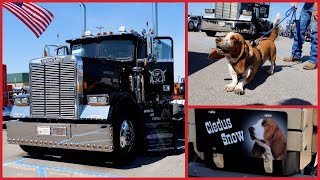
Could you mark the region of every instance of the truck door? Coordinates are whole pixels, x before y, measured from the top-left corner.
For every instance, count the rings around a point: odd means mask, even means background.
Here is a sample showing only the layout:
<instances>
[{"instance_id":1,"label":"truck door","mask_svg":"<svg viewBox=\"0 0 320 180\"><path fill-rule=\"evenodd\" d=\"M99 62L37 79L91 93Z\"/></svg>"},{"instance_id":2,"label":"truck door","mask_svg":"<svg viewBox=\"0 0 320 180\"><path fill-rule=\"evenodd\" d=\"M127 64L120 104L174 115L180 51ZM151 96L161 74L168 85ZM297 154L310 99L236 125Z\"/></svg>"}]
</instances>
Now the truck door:
<instances>
[{"instance_id":1,"label":"truck door","mask_svg":"<svg viewBox=\"0 0 320 180\"><path fill-rule=\"evenodd\" d=\"M171 96L173 92L174 88L174 77L173 54L173 39L170 37L154 37L152 45L152 49L153 55L156 60L156 63L152 63L148 64L145 68L145 75L144 73L145 81L144 79L145 85L145 94L146 100L155 100L160 97L167 96Z\"/></svg>"},{"instance_id":2,"label":"truck door","mask_svg":"<svg viewBox=\"0 0 320 180\"><path fill-rule=\"evenodd\" d=\"M144 117L144 134L146 146L146 152L175 152L175 139L172 122L172 105L170 105L169 101L172 97L174 88L173 53L173 40L169 37L155 37L152 41L152 51L153 61L144 66L144 80L145 102L153 102L141 105L142 112Z\"/></svg>"}]
</instances>

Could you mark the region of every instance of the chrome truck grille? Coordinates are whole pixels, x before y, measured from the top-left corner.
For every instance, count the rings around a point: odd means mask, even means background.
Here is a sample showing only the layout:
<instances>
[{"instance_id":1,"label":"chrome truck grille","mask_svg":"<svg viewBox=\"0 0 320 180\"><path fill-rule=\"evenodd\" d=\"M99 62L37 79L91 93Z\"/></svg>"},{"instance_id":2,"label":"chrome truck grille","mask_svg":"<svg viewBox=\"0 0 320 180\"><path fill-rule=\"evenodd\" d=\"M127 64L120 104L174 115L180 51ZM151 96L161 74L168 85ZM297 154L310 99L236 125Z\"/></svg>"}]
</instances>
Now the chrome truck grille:
<instances>
[{"instance_id":1,"label":"chrome truck grille","mask_svg":"<svg viewBox=\"0 0 320 180\"><path fill-rule=\"evenodd\" d=\"M48 118L71 119L76 118L76 91L75 87L76 81L76 62L72 61L67 62L45 64L35 63L30 65L30 74L31 90L31 116L35 118Z\"/></svg>"}]
</instances>

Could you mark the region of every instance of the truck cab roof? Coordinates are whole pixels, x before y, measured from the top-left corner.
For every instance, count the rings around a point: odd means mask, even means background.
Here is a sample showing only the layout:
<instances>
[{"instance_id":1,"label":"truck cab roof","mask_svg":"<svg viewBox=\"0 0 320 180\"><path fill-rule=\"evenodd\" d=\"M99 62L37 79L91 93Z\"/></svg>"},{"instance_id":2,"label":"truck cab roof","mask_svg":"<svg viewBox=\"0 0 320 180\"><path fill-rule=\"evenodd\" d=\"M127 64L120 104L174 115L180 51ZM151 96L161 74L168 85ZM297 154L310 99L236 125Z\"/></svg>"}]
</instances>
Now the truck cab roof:
<instances>
[{"instance_id":1,"label":"truck cab roof","mask_svg":"<svg viewBox=\"0 0 320 180\"><path fill-rule=\"evenodd\" d=\"M100 41L105 40L110 40L112 39L117 40L122 40L120 39L126 40L130 39L134 40L135 39L142 38L143 36L134 31L135 32L126 32L118 34L109 34L93 36L94 35L82 36L84 37L74 39L66 40L67 43L74 44L83 44L87 43Z\"/></svg>"}]
</instances>

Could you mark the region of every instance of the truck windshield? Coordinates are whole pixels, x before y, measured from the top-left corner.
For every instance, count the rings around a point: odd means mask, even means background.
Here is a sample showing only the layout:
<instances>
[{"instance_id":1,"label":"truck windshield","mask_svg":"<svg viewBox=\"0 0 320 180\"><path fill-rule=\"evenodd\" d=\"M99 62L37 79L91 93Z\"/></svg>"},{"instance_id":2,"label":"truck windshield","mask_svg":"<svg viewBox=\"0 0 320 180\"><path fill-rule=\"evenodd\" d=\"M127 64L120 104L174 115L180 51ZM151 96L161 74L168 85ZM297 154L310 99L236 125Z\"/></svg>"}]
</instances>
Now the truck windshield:
<instances>
[{"instance_id":1,"label":"truck windshield","mask_svg":"<svg viewBox=\"0 0 320 180\"><path fill-rule=\"evenodd\" d=\"M104 41L86 44L81 44L73 45L72 48L72 55L77 55L82 57L93 58L103 58L109 60L116 60L131 59L133 55L134 46L132 41L130 40L104 40Z\"/></svg>"}]
</instances>

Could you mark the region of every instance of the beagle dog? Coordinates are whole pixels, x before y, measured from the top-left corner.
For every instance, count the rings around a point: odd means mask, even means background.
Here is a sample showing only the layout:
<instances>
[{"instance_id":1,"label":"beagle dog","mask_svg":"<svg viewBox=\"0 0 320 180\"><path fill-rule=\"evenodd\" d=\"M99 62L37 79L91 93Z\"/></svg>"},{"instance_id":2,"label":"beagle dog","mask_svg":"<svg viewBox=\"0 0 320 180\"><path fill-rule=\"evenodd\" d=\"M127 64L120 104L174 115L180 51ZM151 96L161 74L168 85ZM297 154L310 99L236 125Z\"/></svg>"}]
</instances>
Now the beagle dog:
<instances>
[{"instance_id":1,"label":"beagle dog","mask_svg":"<svg viewBox=\"0 0 320 180\"><path fill-rule=\"evenodd\" d=\"M285 159L286 155L287 147L287 143L284 135L281 128L279 126L272 118L268 117L267 118L261 119L254 125L248 128L251 138L251 139L255 141L251 153L252 157L258 158L262 158L270 160L281 160Z\"/></svg>"},{"instance_id":2,"label":"beagle dog","mask_svg":"<svg viewBox=\"0 0 320 180\"><path fill-rule=\"evenodd\" d=\"M213 48L208 57L208 59L213 59L217 60L221 59L225 57L228 61L228 65L230 74L232 78L232 82L225 86L224 90L228 92L234 92L240 95L245 94L243 89L244 85L250 83L261 66L268 60L272 63L267 73L271 76L274 72L276 57L276 47L274 41L277 36L279 30L278 26L272 30L270 37L266 38L261 38L257 40L258 46L253 48L251 44L246 42L243 36L237 33L229 32L224 37L220 37L216 38L216 48ZM274 26L280 22L280 15L279 12L273 24ZM240 77L238 81L238 76Z\"/></svg>"}]
</instances>

